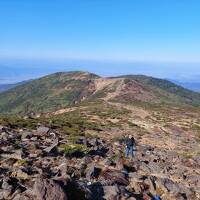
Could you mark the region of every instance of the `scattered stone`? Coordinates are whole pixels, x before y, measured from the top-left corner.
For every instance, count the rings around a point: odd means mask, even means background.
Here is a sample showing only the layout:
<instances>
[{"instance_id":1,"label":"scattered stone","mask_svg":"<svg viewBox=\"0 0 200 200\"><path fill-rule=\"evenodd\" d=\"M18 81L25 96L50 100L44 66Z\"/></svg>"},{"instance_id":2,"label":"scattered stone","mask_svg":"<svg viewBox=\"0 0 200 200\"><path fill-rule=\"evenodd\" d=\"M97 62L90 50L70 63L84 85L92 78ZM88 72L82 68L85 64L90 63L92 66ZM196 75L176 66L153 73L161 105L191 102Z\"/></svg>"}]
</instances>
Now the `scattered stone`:
<instances>
[{"instance_id":1,"label":"scattered stone","mask_svg":"<svg viewBox=\"0 0 200 200\"><path fill-rule=\"evenodd\" d=\"M94 165L96 164L91 164L91 166L89 166L86 170L86 177L89 181L90 180L94 178L97 178L100 174L101 173L101 169L96 166Z\"/></svg>"},{"instance_id":2,"label":"scattered stone","mask_svg":"<svg viewBox=\"0 0 200 200\"><path fill-rule=\"evenodd\" d=\"M51 146L44 149L45 152L49 153L54 150L56 150L54 149L58 146L59 142L58 137L54 142L53 140L53 144Z\"/></svg>"},{"instance_id":3,"label":"scattered stone","mask_svg":"<svg viewBox=\"0 0 200 200\"><path fill-rule=\"evenodd\" d=\"M104 198L110 200L118 200L119 199L119 195L120 193L119 189L117 185L113 186L105 186L103 187L104 193Z\"/></svg>"},{"instance_id":4,"label":"scattered stone","mask_svg":"<svg viewBox=\"0 0 200 200\"><path fill-rule=\"evenodd\" d=\"M36 197L36 199L41 200L67 200L67 196L62 188L59 184L54 181L53 180L39 177L39 178L36 179L34 186L34 193Z\"/></svg>"},{"instance_id":5,"label":"scattered stone","mask_svg":"<svg viewBox=\"0 0 200 200\"><path fill-rule=\"evenodd\" d=\"M1 157L6 158L12 159L16 159L21 160L22 158L22 154L23 156L22 150L16 150L15 152L11 153L5 153L1 154Z\"/></svg>"},{"instance_id":6,"label":"scattered stone","mask_svg":"<svg viewBox=\"0 0 200 200\"><path fill-rule=\"evenodd\" d=\"M133 159L124 159L122 150L124 148L122 143L112 144L109 140L93 139L80 136L76 142L70 144L69 136L63 135L57 131L51 130L47 127L40 126L36 131L27 131L26 129L14 130L0 126L0 200L36 200L60 200L69 199L74 200L78 199L83 200L133 200L140 199L147 200L158 194L165 200L183 200L198 199L200 196L200 181L199 172L200 160L198 155L187 158L180 158L174 150L168 150L156 147L152 145L138 147L137 156ZM84 150L84 154L80 157L73 154L70 156L66 156L65 152L70 145Z\"/></svg>"},{"instance_id":7,"label":"scattered stone","mask_svg":"<svg viewBox=\"0 0 200 200\"><path fill-rule=\"evenodd\" d=\"M25 180L29 179L29 178L28 174L24 172L20 169L18 171L14 172L12 172L11 177L15 177L21 180Z\"/></svg>"},{"instance_id":8,"label":"scattered stone","mask_svg":"<svg viewBox=\"0 0 200 200\"><path fill-rule=\"evenodd\" d=\"M8 199L12 192L13 187L11 187L13 186L9 184L9 179L7 178L0 180L0 186L1 184L0 191L0 199L4 200L2 199Z\"/></svg>"},{"instance_id":9,"label":"scattered stone","mask_svg":"<svg viewBox=\"0 0 200 200\"><path fill-rule=\"evenodd\" d=\"M36 135L43 136L48 134L50 130L48 127L43 126L39 126L34 134Z\"/></svg>"},{"instance_id":10,"label":"scattered stone","mask_svg":"<svg viewBox=\"0 0 200 200\"><path fill-rule=\"evenodd\" d=\"M112 185L116 184L121 185L126 185L126 187L129 183L127 179L126 179L124 174L123 173L123 172L116 170L107 169L103 171L102 172L99 179L102 181L103 185Z\"/></svg>"},{"instance_id":11,"label":"scattered stone","mask_svg":"<svg viewBox=\"0 0 200 200\"><path fill-rule=\"evenodd\" d=\"M4 127L0 125L0 133L2 133L4 128Z\"/></svg>"}]
</instances>

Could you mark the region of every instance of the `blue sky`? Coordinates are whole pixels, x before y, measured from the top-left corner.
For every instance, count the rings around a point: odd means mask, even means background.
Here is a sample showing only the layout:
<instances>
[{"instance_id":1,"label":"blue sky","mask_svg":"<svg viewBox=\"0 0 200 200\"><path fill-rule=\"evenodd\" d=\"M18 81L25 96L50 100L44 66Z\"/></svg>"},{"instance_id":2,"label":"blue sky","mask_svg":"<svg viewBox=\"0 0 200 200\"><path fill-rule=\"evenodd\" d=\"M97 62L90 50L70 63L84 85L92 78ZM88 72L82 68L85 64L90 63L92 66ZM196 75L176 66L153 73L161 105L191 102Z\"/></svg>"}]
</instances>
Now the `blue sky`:
<instances>
[{"instance_id":1,"label":"blue sky","mask_svg":"<svg viewBox=\"0 0 200 200\"><path fill-rule=\"evenodd\" d=\"M90 70L93 63L92 70L105 75L125 73L144 73L161 77L175 76L185 77L189 72L190 76L195 76L195 73L200 74L200 1L198 0L83 0L0 0L0 65L1 71L6 70L6 67L20 67L19 63L30 69L36 67L38 71L38 75L43 73L57 70L57 65L61 65L59 69L77 69ZM109 71L109 62L112 69Z\"/></svg>"}]
</instances>

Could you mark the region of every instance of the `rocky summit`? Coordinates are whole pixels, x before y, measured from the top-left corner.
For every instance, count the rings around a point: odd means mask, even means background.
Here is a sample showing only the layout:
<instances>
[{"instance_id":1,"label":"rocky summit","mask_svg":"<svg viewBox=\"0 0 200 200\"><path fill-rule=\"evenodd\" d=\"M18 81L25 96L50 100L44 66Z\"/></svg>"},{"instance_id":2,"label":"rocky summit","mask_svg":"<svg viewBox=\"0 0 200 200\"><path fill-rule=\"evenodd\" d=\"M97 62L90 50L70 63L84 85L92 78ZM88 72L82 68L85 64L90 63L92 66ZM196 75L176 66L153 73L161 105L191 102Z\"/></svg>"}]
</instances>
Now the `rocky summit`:
<instances>
[{"instance_id":1,"label":"rocky summit","mask_svg":"<svg viewBox=\"0 0 200 200\"><path fill-rule=\"evenodd\" d=\"M200 200L200 95L163 80L144 76L130 76L103 78L96 75L84 72L71 72L69 73L56 73L24 84L0 94L0 200L141 200ZM125 141L128 135L132 135L136 142L136 154L134 158L125 158Z\"/></svg>"}]
</instances>

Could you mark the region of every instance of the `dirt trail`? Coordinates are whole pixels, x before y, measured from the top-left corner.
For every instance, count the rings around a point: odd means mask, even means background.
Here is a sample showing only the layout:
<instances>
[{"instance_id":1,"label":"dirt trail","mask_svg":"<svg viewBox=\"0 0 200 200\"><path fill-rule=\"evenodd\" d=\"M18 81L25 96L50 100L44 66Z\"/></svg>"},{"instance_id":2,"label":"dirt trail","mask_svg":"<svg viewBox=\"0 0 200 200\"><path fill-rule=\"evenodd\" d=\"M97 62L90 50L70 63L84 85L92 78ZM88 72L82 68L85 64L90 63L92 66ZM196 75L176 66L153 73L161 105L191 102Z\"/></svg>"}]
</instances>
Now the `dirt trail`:
<instances>
[{"instance_id":1,"label":"dirt trail","mask_svg":"<svg viewBox=\"0 0 200 200\"><path fill-rule=\"evenodd\" d=\"M96 92L95 90L94 94L97 93L97 92L102 90L108 86L112 84L116 81L115 79L103 78L99 78L101 79L97 79L94 81Z\"/></svg>"},{"instance_id":2,"label":"dirt trail","mask_svg":"<svg viewBox=\"0 0 200 200\"><path fill-rule=\"evenodd\" d=\"M133 116L138 116L143 119L144 119L152 114L149 113L149 112L141 108L131 105L124 104L122 103L109 102L107 103L118 108L123 108L128 110L132 112L132 116L135 117Z\"/></svg>"}]
</instances>

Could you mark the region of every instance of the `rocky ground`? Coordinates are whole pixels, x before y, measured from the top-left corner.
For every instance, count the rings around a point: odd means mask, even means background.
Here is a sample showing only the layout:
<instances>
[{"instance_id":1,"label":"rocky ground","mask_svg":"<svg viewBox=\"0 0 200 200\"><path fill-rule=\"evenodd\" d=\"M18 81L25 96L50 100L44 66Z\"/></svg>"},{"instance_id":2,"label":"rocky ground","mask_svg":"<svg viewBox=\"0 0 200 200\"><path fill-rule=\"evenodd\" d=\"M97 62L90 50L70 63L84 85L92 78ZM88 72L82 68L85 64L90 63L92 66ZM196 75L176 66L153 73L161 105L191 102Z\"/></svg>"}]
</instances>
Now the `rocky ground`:
<instances>
[{"instance_id":1,"label":"rocky ground","mask_svg":"<svg viewBox=\"0 0 200 200\"><path fill-rule=\"evenodd\" d=\"M35 130L15 129L8 127L0 126L0 200L62 200L66 199L71 200L80 200L84 199L95 200L126 200L147 200L154 199L154 195L159 195L162 200L196 200L200 199L200 159L199 155L193 156L181 156L171 148L164 148L153 143L144 144L145 137L136 137L137 145L137 153L135 159L124 159L124 152L123 137L117 140L106 137L97 138L90 136L80 136L73 138L69 135L63 134L55 130L51 130L47 127L41 126ZM151 137L158 140L160 136L158 132L157 136Z\"/></svg>"}]
</instances>

